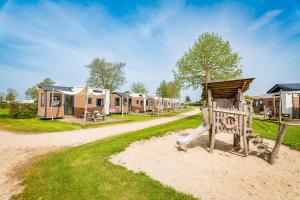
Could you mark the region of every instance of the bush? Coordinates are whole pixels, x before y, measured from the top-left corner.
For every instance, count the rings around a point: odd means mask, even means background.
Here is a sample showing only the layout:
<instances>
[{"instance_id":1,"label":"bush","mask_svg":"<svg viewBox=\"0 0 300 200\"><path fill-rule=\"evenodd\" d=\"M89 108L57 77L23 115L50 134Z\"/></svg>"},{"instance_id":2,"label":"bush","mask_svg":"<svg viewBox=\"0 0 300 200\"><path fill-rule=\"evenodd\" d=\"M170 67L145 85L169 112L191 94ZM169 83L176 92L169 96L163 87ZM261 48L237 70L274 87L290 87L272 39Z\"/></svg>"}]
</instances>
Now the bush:
<instances>
[{"instance_id":1,"label":"bush","mask_svg":"<svg viewBox=\"0 0 300 200\"><path fill-rule=\"evenodd\" d=\"M12 102L8 104L9 111L9 115L14 118L34 118L37 116L37 110L38 108L37 103L22 103Z\"/></svg>"},{"instance_id":2,"label":"bush","mask_svg":"<svg viewBox=\"0 0 300 200\"><path fill-rule=\"evenodd\" d=\"M5 102L1 102L0 104L0 108L3 109L8 108L8 104Z\"/></svg>"}]
</instances>

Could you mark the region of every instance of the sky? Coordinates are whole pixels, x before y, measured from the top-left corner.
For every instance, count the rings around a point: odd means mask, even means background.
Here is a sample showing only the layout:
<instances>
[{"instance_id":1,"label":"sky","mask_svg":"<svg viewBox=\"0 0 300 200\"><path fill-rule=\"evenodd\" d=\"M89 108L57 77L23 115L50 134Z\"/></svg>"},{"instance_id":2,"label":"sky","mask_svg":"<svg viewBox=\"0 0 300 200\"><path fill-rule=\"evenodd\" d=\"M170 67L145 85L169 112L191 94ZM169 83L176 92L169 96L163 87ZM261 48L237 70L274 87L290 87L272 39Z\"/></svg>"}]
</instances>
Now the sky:
<instances>
[{"instance_id":1,"label":"sky","mask_svg":"<svg viewBox=\"0 0 300 200\"><path fill-rule=\"evenodd\" d=\"M252 95L261 95L277 83L289 83L300 82L300 1L294 0L278 1L266 1L262 0L252 1L177 1L123 0L115 1L111 0L95 1L91 0L81 1L70 1L0 0L0 92L5 92L7 88L12 87L18 91L19 99L25 98L24 91L49 76L57 85L72 86L83 86L89 75L85 66L89 64L93 58L98 57L113 61L125 62L126 84L120 88L120 91L128 90L133 82L141 81L147 86L150 95L154 95L157 87L162 80L173 80L173 72L177 61L202 33L209 32L217 33L230 43L234 51L239 52L242 59L240 63L243 69L243 77L256 77L247 94ZM189 95L194 101L200 98L201 90L183 89L182 97Z\"/></svg>"}]
</instances>

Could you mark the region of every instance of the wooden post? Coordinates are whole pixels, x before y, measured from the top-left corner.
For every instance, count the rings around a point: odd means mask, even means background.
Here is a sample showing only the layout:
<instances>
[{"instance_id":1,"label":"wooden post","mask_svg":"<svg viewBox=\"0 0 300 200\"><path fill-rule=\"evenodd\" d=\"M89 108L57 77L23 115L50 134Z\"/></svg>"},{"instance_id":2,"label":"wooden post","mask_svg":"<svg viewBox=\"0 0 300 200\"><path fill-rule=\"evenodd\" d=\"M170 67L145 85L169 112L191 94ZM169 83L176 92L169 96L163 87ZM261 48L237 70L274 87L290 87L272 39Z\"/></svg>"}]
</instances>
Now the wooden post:
<instances>
[{"instance_id":1,"label":"wooden post","mask_svg":"<svg viewBox=\"0 0 300 200\"><path fill-rule=\"evenodd\" d=\"M215 121L216 115L217 114L213 111L212 110L211 125L211 132L210 147L210 153L213 153L215 141L216 123L215 125L216 119ZM216 104L215 106L215 101L213 104L213 108L215 108Z\"/></svg>"},{"instance_id":2,"label":"wooden post","mask_svg":"<svg viewBox=\"0 0 300 200\"><path fill-rule=\"evenodd\" d=\"M243 119L244 118L240 115L239 115L238 119L240 123L239 124L239 134L234 134L233 137L233 147L237 147L235 148L240 149L240 139L242 132L242 126L243 124L241 123ZM239 103L238 105L239 107L239 111L243 111L241 110L243 109L242 102L243 99L242 94L243 96L241 88L238 89L238 94L237 98Z\"/></svg>"},{"instance_id":3,"label":"wooden post","mask_svg":"<svg viewBox=\"0 0 300 200\"><path fill-rule=\"evenodd\" d=\"M245 156L248 156L249 154L248 144L247 139L247 116L243 116L243 134L242 132L243 136L243 141Z\"/></svg>"},{"instance_id":4,"label":"wooden post","mask_svg":"<svg viewBox=\"0 0 300 200\"><path fill-rule=\"evenodd\" d=\"M121 113L123 119L123 96L121 96Z\"/></svg>"},{"instance_id":5,"label":"wooden post","mask_svg":"<svg viewBox=\"0 0 300 200\"><path fill-rule=\"evenodd\" d=\"M207 92L208 95L207 100L207 104L209 111L208 121L210 125L212 122L212 96L211 89L208 89ZM209 133L209 145L211 141L211 139L212 133L210 128Z\"/></svg>"},{"instance_id":6,"label":"wooden post","mask_svg":"<svg viewBox=\"0 0 300 200\"><path fill-rule=\"evenodd\" d=\"M275 105L276 100L275 93L273 96L273 116L275 116L276 112L276 103Z\"/></svg>"},{"instance_id":7,"label":"wooden post","mask_svg":"<svg viewBox=\"0 0 300 200\"><path fill-rule=\"evenodd\" d=\"M282 96L282 90L280 90L279 95L279 124L283 123L282 122L282 99L281 94Z\"/></svg>"},{"instance_id":8,"label":"wooden post","mask_svg":"<svg viewBox=\"0 0 300 200\"><path fill-rule=\"evenodd\" d=\"M84 117L84 125L86 125L86 117L87 113L88 99L88 83L86 83L86 100L85 104Z\"/></svg>"},{"instance_id":9,"label":"wooden post","mask_svg":"<svg viewBox=\"0 0 300 200\"><path fill-rule=\"evenodd\" d=\"M54 93L54 87L53 87L51 99L51 110L52 122L54 120L53 111L53 107Z\"/></svg>"},{"instance_id":10,"label":"wooden post","mask_svg":"<svg viewBox=\"0 0 300 200\"><path fill-rule=\"evenodd\" d=\"M285 123L281 123L283 124L280 124L277 137L276 143L270 156L269 162L270 164L274 164L275 160L275 159L277 156L279 152L280 146L282 142L283 141L287 126Z\"/></svg>"}]
</instances>

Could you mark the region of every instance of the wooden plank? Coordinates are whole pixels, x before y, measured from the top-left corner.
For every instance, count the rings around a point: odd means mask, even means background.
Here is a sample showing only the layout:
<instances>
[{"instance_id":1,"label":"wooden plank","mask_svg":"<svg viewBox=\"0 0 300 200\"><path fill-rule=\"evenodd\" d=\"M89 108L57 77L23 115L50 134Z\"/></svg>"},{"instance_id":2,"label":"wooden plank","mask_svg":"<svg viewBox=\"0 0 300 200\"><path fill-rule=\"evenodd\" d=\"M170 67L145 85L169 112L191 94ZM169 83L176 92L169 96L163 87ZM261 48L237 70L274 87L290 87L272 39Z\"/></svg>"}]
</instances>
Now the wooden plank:
<instances>
[{"instance_id":1,"label":"wooden plank","mask_svg":"<svg viewBox=\"0 0 300 200\"><path fill-rule=\"evenodd\" d=\"M269 159L269 163L274 165L275 159L277 156L279 152L280 146L282 142L283 141L287 126L285 123L281 123L279 127L277 138L275 145Z\"/></svg>"},{"instance_id":2,"label":"wooden plank","mask_svg":"<svg viewBox=\"0 0 300 200\"><path fill-rule=\"evenodd\" d=\"M216 118L215 113L217 112L212 112L212 120L213 118L212 123L211 133L210 148L210 153L214 153L213 152L215 141L215 129L216 131L215 126L215 116Z\"/></svg>"}]
</instances>

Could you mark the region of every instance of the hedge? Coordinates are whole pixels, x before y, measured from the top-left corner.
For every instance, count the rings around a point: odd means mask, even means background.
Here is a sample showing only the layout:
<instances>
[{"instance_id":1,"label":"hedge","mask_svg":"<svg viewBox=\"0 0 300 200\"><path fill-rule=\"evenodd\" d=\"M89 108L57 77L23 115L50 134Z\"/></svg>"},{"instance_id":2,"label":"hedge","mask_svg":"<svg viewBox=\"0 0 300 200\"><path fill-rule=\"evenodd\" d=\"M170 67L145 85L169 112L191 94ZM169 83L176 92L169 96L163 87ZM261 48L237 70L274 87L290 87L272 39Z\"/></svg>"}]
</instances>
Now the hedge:
<instances>
[{"instance_id":1,"label":"hedge","mask_svg":"<svg viewBox=\"0 0 300 200\"><path fill-rule=\"evenodd\" d=\"M8 104L5 102L0 102L0 108L3 109L8 108Z\"/></svg>"},{"instance_id":2,"label":"hedge","mask_svg":"<svg viewBox=\"0 0 300 200\"><path fill-rule=\"evenodd\" d=\"M37 110L38 108L37 103L23 103L11 102L8 107L9 109L9 115L14 118L35 118L37 115Z\"/></svg>"}]
</instances>

